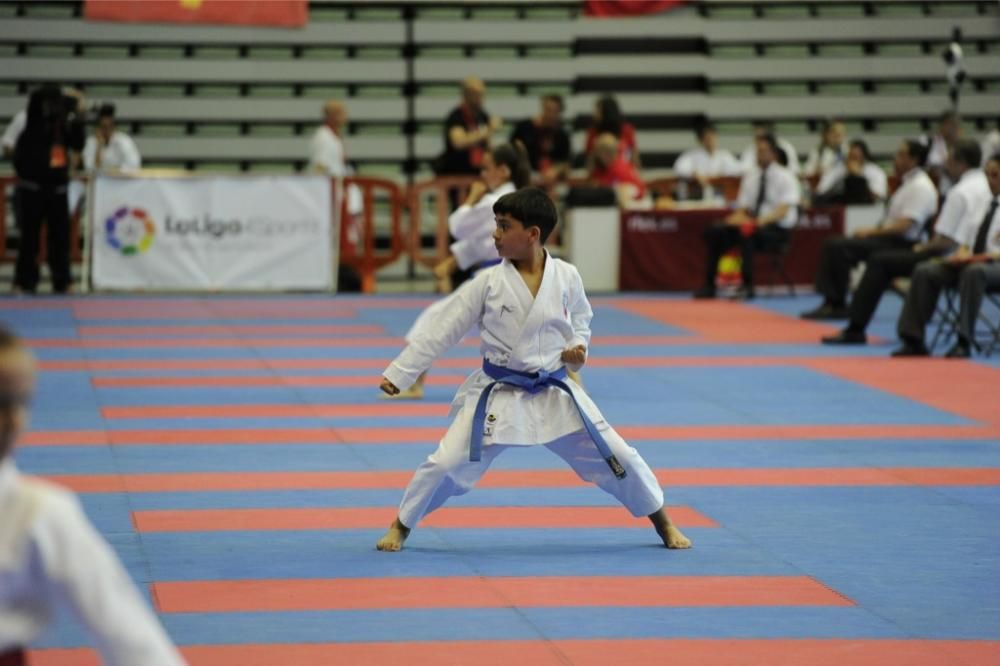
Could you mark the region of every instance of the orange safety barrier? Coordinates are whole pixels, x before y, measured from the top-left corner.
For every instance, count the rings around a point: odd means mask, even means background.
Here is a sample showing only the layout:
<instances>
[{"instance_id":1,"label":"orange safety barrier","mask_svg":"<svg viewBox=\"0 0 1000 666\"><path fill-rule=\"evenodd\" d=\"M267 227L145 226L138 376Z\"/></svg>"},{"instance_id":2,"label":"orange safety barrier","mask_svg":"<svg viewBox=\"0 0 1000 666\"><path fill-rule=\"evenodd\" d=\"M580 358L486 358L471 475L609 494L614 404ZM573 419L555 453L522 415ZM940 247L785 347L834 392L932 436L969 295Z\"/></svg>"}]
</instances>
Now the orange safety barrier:
<instances>
[{"instance_id":1,"label":"orange safety barrier","mask_svg":"<svg viewBox=\"0 0 1000 666\"><path fill-rule=\"evenodd\" d=\"M458 197L460 201L465 199L472 184L477 181L478 177L472 175L439 177L412 185L409 189L409 204L410 220L409 237L411 258L414 262L431 268L448 256L449 237L448 220L451 211L449 193L453 189L458 191ZM435 198L435 209L437 217L437 223L435 227L435 243L433 255L426 255L421 245L422 223L422 197L426 196L431 192Z\"/></svg>"},{"instance_id":2,"label":"orange safety barrier","mask_svg":"<svg viewBox=\"0 0 1000 666\"><path fill-rule=\"evenodd\" d=\"M339 194L340 226L340 262L352 267L360 274L363 293L373 293L375 289L375 274L380 268L397 260L405 251L405 239L402 229L402 210L405 199L400 187L393 181L382 178L355 176L343 178L343 190L339 193L335 178L332 183L333 205L337 206L337 199ZM388 196L390 208L390 242L388 250L377 251L375 241L375 190L384 190ZM352 184L361 190L363 202L363 211L360 216L361 227L358 231L360 250L351 237L350 231L354 222L347 210L348 203L347 190Z\"/></svg>"},{"instance_id":3,"label":"orange safety barrier","mask_svg":"<svg viewBox=\"0 0 1000 666\"><path fill-rule=\"evenodd\" d=\"M8 200L7 193L8 189L16 184L17 176L0 176L0 262L7 262L11 261L6 257L7 241L7 206ZM80 238L80 220L82 213L82 206L77 206L70 215L70 237L71 261L78 263L83 260ZM46 257L46 251L47 243L44 223L40 235L38 262L44 264ZM79 180L87 181L83 177Z\"/></svg>"}]
</instances>

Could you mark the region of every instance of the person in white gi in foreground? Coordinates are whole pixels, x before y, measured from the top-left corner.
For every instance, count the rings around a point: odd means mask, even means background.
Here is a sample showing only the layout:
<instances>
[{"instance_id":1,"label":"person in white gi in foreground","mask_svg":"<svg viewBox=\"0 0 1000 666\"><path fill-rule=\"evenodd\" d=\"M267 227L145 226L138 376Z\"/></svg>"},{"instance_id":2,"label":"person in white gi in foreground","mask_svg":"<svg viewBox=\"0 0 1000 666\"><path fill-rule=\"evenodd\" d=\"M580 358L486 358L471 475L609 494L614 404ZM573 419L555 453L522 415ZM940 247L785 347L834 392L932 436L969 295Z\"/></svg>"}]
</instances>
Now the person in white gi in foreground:
<instances>
[{"instance_id":1,"label":"person in white gi in foreground","mask_svg":"<svg viewBox=\"0 0 1000 666\"><path fill-rule=\"evenodd\" d=\"M424 327L385 371L380 388L391 396L408 386L476 323L481 329L483 369L472 374L459 389L452 403L453 422L434 453L417 470L403 496L397 518L377 544L377 550L397 552L418 522L452 496L468 493L499 453L513 446L544 445L569 463L582 479L592 482L618 499L635 516L647 515L667 548L688 548L692 544L668 519L659 482L641 456L617 434L583 390L571 380L565 381L567 368L579 369L586 362L592 312L578 272L573 266L549 255L542 246L556 224L557 214L551 199L539 188L526 188L499 198L493 208L496 218L495 243L502 263L479 274L454 294L451 307L440 313L436 327ZM533 385L529 388L509 385L513 380Z\"/></svg>"},{"instance_id":2,"label":"person in white gi in foreground","mask_svg":"<svg viewBox=\"0 0 1000 666\"><path fill-rule=\"evenodd\" d=\"M0 328L0 663L25 664L24 649L38 637L51 620L55 607L69 607L88 631L107 666L181 666L185 663L109 546L88 521L73 493L39 479L20 475L10 454L18 437L27 425L30 401L34 386L34 360L26 348L9 332Z\"/></svg>"}]
</instances>

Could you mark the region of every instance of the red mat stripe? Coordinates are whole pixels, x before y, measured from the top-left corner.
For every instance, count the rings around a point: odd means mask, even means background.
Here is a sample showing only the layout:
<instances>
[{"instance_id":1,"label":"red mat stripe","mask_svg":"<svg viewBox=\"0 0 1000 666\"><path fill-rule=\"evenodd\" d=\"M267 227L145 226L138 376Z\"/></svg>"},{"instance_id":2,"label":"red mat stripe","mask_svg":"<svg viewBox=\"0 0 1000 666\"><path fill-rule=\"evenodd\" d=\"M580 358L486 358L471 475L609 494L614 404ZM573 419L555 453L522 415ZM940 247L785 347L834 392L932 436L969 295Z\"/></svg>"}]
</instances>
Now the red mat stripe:
<instances>
[{"instance_id":1,"label":"red mat stripe","mask_svg":"<svg viewBox=\"0 0 1000 666\"><path fill-rule=\"evenodd\" d=\"M263 336L280 335L300 335L304 334L321 335L384 335L384 327L372 324L347 324L285 325L281 324L269 325L166 325L158 326L80 326L76 329L80 337L107 337L111 336L160 337L167 335L200 336L221 335Z\"/></svg>"},{"instance_id":2,"label":"red mat stripe","mask_svg":"<svg viewBox=\"0 0 1000 666\"><path fill-rule=\"evenodd\" d=\"M321 664L345 664L371 666L378 664L404 664L410 666L507 666L518 663L533 666L607 666L616 664L694 666L745 666L750 663L777 666L884 666L888 665L925 666L996 666L1000 641L959 640L886 639L623 639L619 640L542 640L295 644L208 645L184 647L181 651L191 666L314 666ZM30 666L100 666L94 651L84 649L50 649L30 652Z\"/></svg>"},{"instance_id":3,"label":"red mat stripe","mask_svg":"<svg viewBox=\"0 0 1000 666\"><path fill-rule=\"evenodd\" d=\"M337 404L315 405L293 404L259 405L241 405L121 407L102 407L101 412L103 418L111 420L130 419L181 419L204 418L306 418L395 417L424 417L447 416L451 406L447 403L431 403L416 401L383 401L378 403L362 404Z\"/></svg>"},{"instance_id":4,"label":"red mat stripe","mask_svg":"<svg viewBox=\"0 0 1000 666\"><path fill-rule=\"evenodd\" d=\"M133 522L137 532L256 531L366 529L386 528L396 516L396 507L356 508L324 508L205 510L157 510L132 512ZM651 528L646 517L636 518L620 507L520 507L445 507L434 512L421 523L421 527L498 529L507 528ZM679 506L669 508L671 520L680 527L718 527L714 521L691 508Z\"/></svg>"},{"instance_id":5,"label":"red mat stripe","mask_svg":"<svg viewBox=\"0 0 1000 666\"><path fill-rule=\"evenodd\" d=\"M410 443L429 444L439 441L446 429L442 427L386 427L374 428L330 427L324 428L245 429L178 429L86 431L37 431L26 433L21 439L20 446L99 446L103 445L254 444L310 443L317 444L383 444ZM635 441L708 440L826 440L849 439L1000 439L1000 425L975 426L915 425L786 425L733 425L729 426L623 426L615 429L626 439Z\"/></svg>"},{"instance_id":6,"label":"red mat stripe","mask_svg":"<svg viewBox=\"0 0 1000 666\"><path fill-rule=\"evenodd\" d=\"M287 490L340 489L403 489L412 477L412 470L361 472L224 472L106 475L53 475L46 478L81 493ZM697 469L659 469L654 472L662 485L695 487L716 486L786 487L795 486L1000 486L1000 468L851 468ZM477 485L483 488L542 488L577 487L589 485L570 470L490 470Z\"/></svg>"},{"instance_id":7,"label":"red mat stripe","mask_svg":"<svg viewBox=\"0 0 1000 666\"><path fill-rule=\"evenodd\" d=\"M490 577L367 578L185 582L154 583L151 587L158 611L173 613L276 612L295 611L465 608L550 607L716 607L767 606L854 606L853 602L807 576L668 576L520 577Z\"/></svg>"}]
</instances>

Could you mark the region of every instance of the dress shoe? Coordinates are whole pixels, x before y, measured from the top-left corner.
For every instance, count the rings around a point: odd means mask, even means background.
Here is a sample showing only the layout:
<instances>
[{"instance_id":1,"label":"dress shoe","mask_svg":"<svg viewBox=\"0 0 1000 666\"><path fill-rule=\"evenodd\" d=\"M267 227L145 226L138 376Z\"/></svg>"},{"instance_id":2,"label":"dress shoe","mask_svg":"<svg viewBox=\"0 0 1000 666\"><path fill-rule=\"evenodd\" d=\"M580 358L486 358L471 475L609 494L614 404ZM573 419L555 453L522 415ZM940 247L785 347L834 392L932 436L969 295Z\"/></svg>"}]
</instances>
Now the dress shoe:
<instances>
[{"instance_id":1,"label":"dress shoe","mask_svg":"<svg viewBox=\"0 0 1000 666\"><path fill-rule=\"evenodd\" d=\"M703 299L714 299L716 295L715 289L710 287L702 287L695 291L692 295L694 299L702 300Z\"/></svg>"},{"instance_id":2,"label":"dress shoe","mask_svg":"<svg viewBox=\"0 0 1000 666\"><path fill-rule=\"evenodd\" d=\"M931 354L923 342L915 343L908 341L904 341L902 346L891 352L891 357L926 357Z\"/></svg>"},{"instance_id":3,"label":"dress shoe","mask_svg":"<svg viewBox=\"0 0 1000 666\"><path fill-rule=\"evenodd\" d=\"M866 336L863 332L857 332L849 329L845 329L835 335L827 336L822 338L822 343L833 345L863 345L867 343Z\"/></svg>"},{"instance_id":4,"label":"dress shoe","mask_svg":"<svg viewBox=\"0 0 1000 666\"><path fill-rule=\"evenodd\" d=\"M848 318L848 308L841 306L835 306L825 303L814 309L801 313L799 318L810 320L839 320Z\"/></svg>"},{"instance_id":5,"label":"dress shoe","mask_svg":"<svg viewBox=\"0 0 1000 666\"><path fill-rule=\"evenodd\" d=\"M971 358L971 347L966 343L959 341L945 354L945 358Z\"/></svg>"}]
</instances>

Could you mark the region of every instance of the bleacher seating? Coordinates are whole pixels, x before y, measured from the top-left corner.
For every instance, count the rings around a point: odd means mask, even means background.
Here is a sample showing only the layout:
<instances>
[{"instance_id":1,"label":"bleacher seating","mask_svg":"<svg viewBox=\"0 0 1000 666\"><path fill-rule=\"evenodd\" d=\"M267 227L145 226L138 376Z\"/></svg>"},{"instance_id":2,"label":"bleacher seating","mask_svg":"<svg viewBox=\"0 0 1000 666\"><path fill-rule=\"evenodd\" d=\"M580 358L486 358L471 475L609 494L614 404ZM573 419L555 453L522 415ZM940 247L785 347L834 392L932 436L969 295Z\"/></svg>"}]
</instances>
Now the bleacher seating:
<instances>
[{"instance_id":1,"label":"bleacher seating","mask_svg":"<svg viewBox=\"0 0 1000 666\"><path fill-rule=\"evenodd\" d=\"M747 144L751 120L769 117L803 153L816 143L816 121L827 114L845 118L851 135L864 134L879 160L887 161L901 137L926 131L948 101L941 53L954 25L963 29L968 77L961 104L968 131L978 134L995 123L1000 105L1000 14L996 0L871 2L860 0L817 1L703 0L662 16L598 21L580 16L578 2L510 3L486 6L416 5L412 19L413 81L407 79L407 12L402 5L310 1L310 24L301 30L98 23L83 21L80 1L36 3L25 0L0 4L0 121L5 122L20 108L30 87L44 80L80 85L92 100L114 100L124 127L136 138L148 166L222 170L293 170L305 165L308 136L317 123L322 99L344 97L351 116L347 148L362 173L402 177L411 135L420 176L428 174L426 162L441 150L441 120L457 100L457 80L474 72L488 84L487 108L511 124L536 112L540 92L564 93L578 151L595 96L613 91L638 130L638 141L649 176L659 175L694 140L688 128L701 113L718 121L722 146L738 151ZM413 118L408 118L408 94L412 95Z\"/></svg>"}]
</instances>

